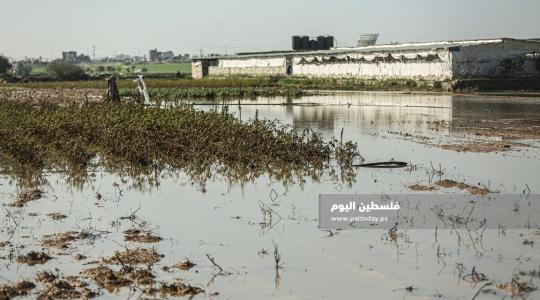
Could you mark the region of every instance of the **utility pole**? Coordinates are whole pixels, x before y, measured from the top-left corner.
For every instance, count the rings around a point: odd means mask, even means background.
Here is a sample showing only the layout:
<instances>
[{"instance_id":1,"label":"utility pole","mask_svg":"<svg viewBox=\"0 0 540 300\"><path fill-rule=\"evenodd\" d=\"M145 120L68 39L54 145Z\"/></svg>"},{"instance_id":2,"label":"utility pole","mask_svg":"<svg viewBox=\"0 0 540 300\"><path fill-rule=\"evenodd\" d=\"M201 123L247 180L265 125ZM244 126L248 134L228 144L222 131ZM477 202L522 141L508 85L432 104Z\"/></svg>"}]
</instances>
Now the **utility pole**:
<instances>
[{"instance_id":1,"label":"utility pole","mask_svg":"<svg viewBox=\"0 0 540 300\"><path fill-rule=\"evenodd\" d=\"M95 52L96 48L96 47L94 44L92 47L92 56L94 61L96 58Z\"/></svg>"}]
</instances>

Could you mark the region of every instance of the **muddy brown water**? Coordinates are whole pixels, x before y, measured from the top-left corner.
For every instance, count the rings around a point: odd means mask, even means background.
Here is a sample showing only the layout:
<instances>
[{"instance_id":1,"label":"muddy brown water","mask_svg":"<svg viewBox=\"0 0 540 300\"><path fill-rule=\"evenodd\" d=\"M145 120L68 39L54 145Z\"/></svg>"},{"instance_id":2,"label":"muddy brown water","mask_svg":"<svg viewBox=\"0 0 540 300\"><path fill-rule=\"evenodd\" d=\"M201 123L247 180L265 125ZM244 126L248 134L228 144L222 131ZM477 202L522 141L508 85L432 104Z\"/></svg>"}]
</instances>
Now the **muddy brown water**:
<instances>
[{"instance_id":1,"label":"muddy brown water","mask_svg":"<svg viewBox=\"0 0 540 300\"><path fill-rule=\"evenodd\" d=\"M473 267L494 282L487 293L480 293L478 299L501 299L510 295L494 285L510 282L514 274L540 269L539 235L537 230L485 230L480 241L459 237L451 230L410 230L396 242L386 241L383 230L348 230L329 233L318 229L318 195L322 193L394 194L415 193L406 187L417 183L427 185L441 179L449 179L474 185L480 184L503 193L540 193L538 139L519 139L530 146L497 153L473 153L445 150L428 143L421 143L421 138L439 142L474 141L479 138L473 131L449 125L472 120L522 120L526 123L540 119L540 99L503 97L384 93L343 93L345 94L312 96L299 99L270 98L213 103L198 101L193 104L201 110L218 109L229 104L229 111L244 119L257 117L280 120L301 131L308 127L328 137L334 136L357 142L360 152L367 162L387 161L393 159L410 163L414 167L401 169L359 169L353 186L323 178L318 182L308 180L286 186L263 177L241 186L230 184L226 178L213 178L207 185L204 193L191 184L188 176L178 172L172 177L162 178L159 185L151 188L136 188L129 177L120 178L117 174L98 170L92 180L82 187L68 185L61 173L46 174L48 184L43 187L44 197L19 208L3 207L0 241L9 240L14 246L0 249L0 282L9 284L32 278L38 271L59 269L62 275L74 275L95 265L83 264L128 248L154 247L165 256L153 268L160 281L180 278L207 291L194 298L255 299L334 299L345 298L397 299L412 298L472 299L484 283L464 280ZM42 248L43 235L84 230L97 234L95 239L74 241L68 249ZM145 244L124 241L123 231L141 225L163 239L159 243ZM13 257L31 250L47 252L53 258L44 264L31 266L19 264ZM13 203L18 192L16 181L4 175L0 180L0 199L3 204ZM101 298L138 298L142 293L140 289L123 288L112 293L103 290ZM196 265L187 271L172 267L187 258ZM276 273L274 256L275 244L282 259ZM423 193L464 193L453 189L440 189ZM222 273L207 259L207 253L227 272ZM63 213L67 218L53 221L47 214ZM538 291L526 295L531 299L540 298ZM73 259L78 253L89 258L81 261ZM539 286L538 278L524 278ZM503 136L480 137L497 141ZM171 267L170 271L161 270L163 266Z\"/></svg>"}]
</instances>

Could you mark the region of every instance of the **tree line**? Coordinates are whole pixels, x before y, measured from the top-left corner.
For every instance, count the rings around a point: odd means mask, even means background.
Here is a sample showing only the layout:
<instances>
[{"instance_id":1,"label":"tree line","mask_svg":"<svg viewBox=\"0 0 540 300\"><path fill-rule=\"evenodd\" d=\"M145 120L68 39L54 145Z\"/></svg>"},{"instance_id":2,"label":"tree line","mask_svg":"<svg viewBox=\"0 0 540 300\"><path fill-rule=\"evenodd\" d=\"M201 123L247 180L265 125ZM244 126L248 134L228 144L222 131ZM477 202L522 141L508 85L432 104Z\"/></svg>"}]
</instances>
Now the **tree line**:
<instances>
[{"instance_id":1,"label":"tree line","mask_svg":"<svg viewBox=\"0 0 540 300\"><path fill-rule=\"evenodd\" d=\"M46 71L47 75L57 80L76 80L83 79L87 76L82 67L71 62L60 59L47 63ZM24 62L18 62L14 65L5 57L0 55L0 75L7 76L12 76L25 77L31 74L32 69L32 65Z\"/></svg>"}]
</instances>

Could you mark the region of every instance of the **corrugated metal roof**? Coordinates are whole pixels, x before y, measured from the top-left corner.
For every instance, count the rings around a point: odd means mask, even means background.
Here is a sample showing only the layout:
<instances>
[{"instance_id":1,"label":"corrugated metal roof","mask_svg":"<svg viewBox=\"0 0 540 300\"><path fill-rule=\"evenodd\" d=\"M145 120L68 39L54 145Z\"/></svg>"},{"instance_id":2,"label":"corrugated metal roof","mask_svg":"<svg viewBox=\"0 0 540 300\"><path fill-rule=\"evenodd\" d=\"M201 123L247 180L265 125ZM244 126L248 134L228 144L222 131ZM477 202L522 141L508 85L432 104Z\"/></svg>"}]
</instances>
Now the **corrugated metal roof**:
<instances>
[{"instance_id":1,"label":"corrugated metal roof","mask_svg":"<svg viewBox=\"0 0 540 300\"><path fill-rule=\"evenodd\" d=\"M503 38L499 38L497 39L485 39L471 40L449 41L428 42L393 44L368 46L364 47L336 48L329 50L298 52L285 51L279 52L274 51L266 53L245 53L241 55L216 56L214 57L195 58L192 60L220 59L233 59L250 58L273 57L280 57L285 55L290 56L315 55L325 55L349 53L391 52L404 51L417 51L426 50L445 49L453 47L462 47L489 44L503 43L506 40L512 40L528 42L538 42L533 40L527 40Z\"/></svg>"}]
</instances>

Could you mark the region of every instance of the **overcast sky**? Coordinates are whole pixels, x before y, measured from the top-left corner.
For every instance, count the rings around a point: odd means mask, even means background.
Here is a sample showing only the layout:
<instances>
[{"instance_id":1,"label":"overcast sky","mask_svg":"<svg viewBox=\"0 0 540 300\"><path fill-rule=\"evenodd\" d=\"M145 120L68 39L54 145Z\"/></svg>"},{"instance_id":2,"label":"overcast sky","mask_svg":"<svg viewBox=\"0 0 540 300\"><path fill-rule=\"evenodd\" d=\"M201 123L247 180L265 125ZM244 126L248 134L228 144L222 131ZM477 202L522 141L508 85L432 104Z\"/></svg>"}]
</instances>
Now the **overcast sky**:
<instances>
[{"instance_id":1,"label":"overcast sky","mask_svg":"<svg viewBox=\"0 0 540 300\"><path fill-rule=\"evenodd\" d=\"M42 57L48 59L60 56L63 49L89 53L95 44L97 57L107 56L123 53L138 55L147 54L149 48L196 54L203 48L205 52L231 53L240 51L290 49L291 35L300 34L310 35L329 34L335 36L340 46L353 45L359 32L380 32L379 43L394 41L427 41L497 37L540 38L540 0L331 0L269 0L265 1L247 0L144 0L0 0L0 52L13 58Z\"/></svg>"}]
</instances>

